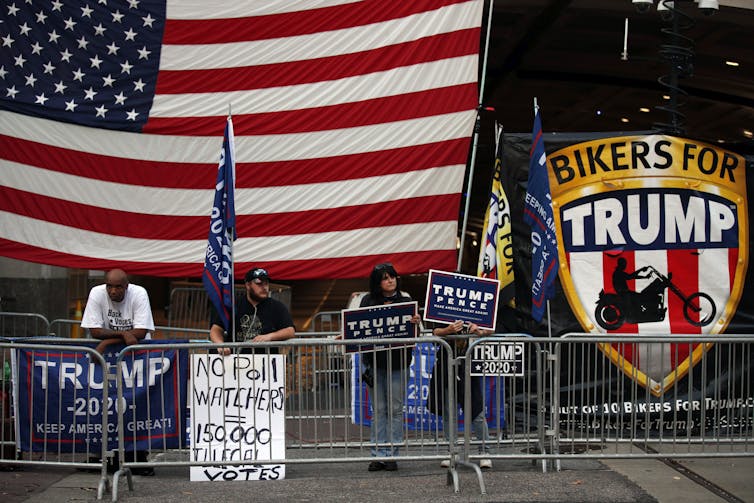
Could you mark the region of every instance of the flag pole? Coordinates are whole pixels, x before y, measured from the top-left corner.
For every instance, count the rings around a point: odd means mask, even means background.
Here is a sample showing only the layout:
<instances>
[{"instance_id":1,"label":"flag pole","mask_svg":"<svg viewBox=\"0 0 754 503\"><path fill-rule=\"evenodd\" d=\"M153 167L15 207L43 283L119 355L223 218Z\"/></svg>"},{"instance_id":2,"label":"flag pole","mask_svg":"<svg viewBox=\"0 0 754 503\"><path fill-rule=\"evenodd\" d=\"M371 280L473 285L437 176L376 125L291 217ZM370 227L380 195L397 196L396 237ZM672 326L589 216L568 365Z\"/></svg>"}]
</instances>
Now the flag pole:
<instances>
[{"instance_id":1,"label":"flag pole","mask_svg":"<svg viewBox=\"0 0 754 503\"><path fill-rule=\"evenodd\" d=\"M213 205L210 214L210 221L202 281L208 297L222 323L224 338L230 335L232 343L236 341L235 324L235 282L233 248L233 242L236 238L235 207L234 199L235 187L235 148L232 116L229 114L226 120L220 157L214 189Z\"/></svg>"},{"instance_id":2,"label":"flag pole","mask_svg":"<svg viewBox=\"0 0 754 503\"><path fill-rule=\"evenodd\" d=\"M552 336L551 315L550 306L550 301L549 297L546 301L547 315L547 319L548 337L551 338ZM537 101L537 97L534 97L533 101L534 107L534 113L535 117L538 112L539 107Z\"/></svg>"},{"instance_id":3,"label":"flag pole","mask_svg":"<svg viewBox=\"0 0 754 503\"><path fill-rule=\"evenodd\" d=\"M230 266L231 303L231 316L230 318L232 342L236 343L236 336L235 315L236 311L235 292L235 267L234 244L234 240L230 238L229 243L231 255ZM235 181L236 177L235 168L235 161L233 167L233 193L235 198ZM231 102L228 105L228 120L232 122ZM231 229L231 237L234 233L235 229Z\"/></svg>"},{"instance_id":4,"label":"flag pole","mask_svg":"<svg viewBox=\"0 0 754 503\"><path fill-rule=\"evenodd\" d=\"M472 183L473 181L478 144L479 131L481 123L481 118L480 114L483 102L488 53L489 47L492 17L494 0L489 1L487 26L481 76L480 81L478 106L476 112L476 118L474 127L473 142L466 192L466 199L460 238L460 245L456 270L460 273L464 254L466 229L467 229L471 195Z\"/></svg>"}]
</instances>

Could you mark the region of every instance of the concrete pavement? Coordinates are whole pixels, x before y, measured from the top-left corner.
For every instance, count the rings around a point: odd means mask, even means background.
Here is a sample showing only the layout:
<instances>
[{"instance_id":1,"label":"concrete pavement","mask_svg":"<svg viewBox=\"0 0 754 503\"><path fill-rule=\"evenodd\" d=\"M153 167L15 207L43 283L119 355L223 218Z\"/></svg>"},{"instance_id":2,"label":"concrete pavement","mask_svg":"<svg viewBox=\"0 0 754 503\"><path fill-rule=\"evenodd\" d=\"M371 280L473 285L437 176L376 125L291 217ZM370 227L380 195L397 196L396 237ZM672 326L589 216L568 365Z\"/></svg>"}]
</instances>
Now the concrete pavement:
<instances>
[{"instance_id":1,"label":"concrete pavement","mask_svg":"<svg viewBox=\"0 0 754 503\"><path fill-rule=\"evenodd\" d=\"M493 469L484 473L487 494L482 496L475 474L469 469L460 469L460 492L455 494L444 471L434 461L401 461L397 472L367 472L365 463L288 464L284 481L246 482L190 482L187 468L158 467L156 477L134 477L134 491L130 492L123 478L119 485L119 501L138 502L248 501L281 502L339 501L380 503L395 502L592 502L639 503L754 502L754 482L751 476L754 460L742 458L719 458L666 463L660 460L566 460L561 465L561 471L541 472L541 464L523 460L496 460ZM98 476L66 469L46 469L26 467L21 471L0 471L0 498L4 503L29 502L43 503L96 501Z\"/></svg>"}]
</instances>

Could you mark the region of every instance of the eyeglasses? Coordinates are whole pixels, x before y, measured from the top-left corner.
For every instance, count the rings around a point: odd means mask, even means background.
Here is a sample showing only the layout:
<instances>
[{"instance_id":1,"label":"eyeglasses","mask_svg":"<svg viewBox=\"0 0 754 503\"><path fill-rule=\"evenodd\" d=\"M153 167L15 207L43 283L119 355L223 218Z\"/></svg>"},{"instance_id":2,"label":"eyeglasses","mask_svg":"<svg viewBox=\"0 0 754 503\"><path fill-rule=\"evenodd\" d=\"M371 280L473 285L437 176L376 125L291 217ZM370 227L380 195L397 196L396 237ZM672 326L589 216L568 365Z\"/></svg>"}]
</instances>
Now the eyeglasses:
<instances>
[{"instance_id":1,"label":"eyeglasses","mask_svg":"<svg viewBox=\"0 0 754 503\"><path fill-rule=\"evenodd\" d=\"M379 271L394 269L393 264L388 262L384 263L382 263L375 266L375 269Z\"/></svg>"}]
</instances>

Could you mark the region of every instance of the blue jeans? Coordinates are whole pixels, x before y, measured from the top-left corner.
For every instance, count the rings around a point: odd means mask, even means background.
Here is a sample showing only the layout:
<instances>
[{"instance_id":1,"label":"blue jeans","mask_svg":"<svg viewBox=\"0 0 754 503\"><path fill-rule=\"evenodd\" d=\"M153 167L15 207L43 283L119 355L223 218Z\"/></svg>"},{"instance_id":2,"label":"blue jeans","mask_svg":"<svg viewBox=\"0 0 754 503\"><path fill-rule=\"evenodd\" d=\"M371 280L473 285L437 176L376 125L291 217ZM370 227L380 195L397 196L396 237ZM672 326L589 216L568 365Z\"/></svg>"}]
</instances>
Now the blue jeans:
<instances>
[{"instance_id":1,"label":"blue jeans","mask_svg":"<svg viewBox=\"0 0 754 503\"><path fill-rule=\"evenodd\" d=\"M481 455L489 452L489 448L487 444L489 440L489 432L484 410L484 406L482 409L471 421L471 429L476 439L482 442L479 446L478 451ZM477 378L471 377L471 398L472 406L468 413L471 414L474 408L474 403L480 402L484 403L484 399L483 382L482 378ZM446 420L449 416L449 406L447 396L443 408L443 423L445 431L446 440L447 438L447 430L448 424ZM464 416L467 412L465 409L465 401L460 391L457 391L457 396L458 404L463 408ZM458 384L463 385L464 381L459 381Z\"/></svg>"},{"instance_id":2,"label":"blue jeans","mask_svg":"<svg viewBox=\"0 0 754 503\"><path fill-rule=\"evenodd\" d=\"M483 441L479 446L478 451L481 455L489 452L489 448L486 443L489 439L489 431L484 411L483 411L473 418L471 425L472 431L477 440ZM443 409L443 428L446 441L448 438L448 431L449 423L447 420L450 412L448 408L448 404L446 403Z\"/></svg>"},{"instance_id":3,"label":"blue jeans","mask_svg":"<svg viewBox=\"0 0 754 503\"><path fill-rule=\"evenodd\" d=\"M403 442L403 404L405 393L404 369L387 370L376 366L373 370L374 380L374 387L370 387L374 412L371 426L370 437L372 444L392 444L371 447L371 455L379 458L398 455L399 447Z\"/></svg>"}]
</instances>

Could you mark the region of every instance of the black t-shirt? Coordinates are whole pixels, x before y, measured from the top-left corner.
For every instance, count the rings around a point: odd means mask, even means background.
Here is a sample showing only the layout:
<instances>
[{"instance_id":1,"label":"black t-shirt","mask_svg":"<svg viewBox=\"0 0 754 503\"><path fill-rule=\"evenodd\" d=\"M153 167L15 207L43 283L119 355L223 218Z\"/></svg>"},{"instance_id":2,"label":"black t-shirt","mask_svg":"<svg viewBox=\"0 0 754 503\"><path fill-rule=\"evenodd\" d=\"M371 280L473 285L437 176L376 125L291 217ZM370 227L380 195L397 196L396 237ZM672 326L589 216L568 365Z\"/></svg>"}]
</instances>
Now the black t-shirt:
<instances>
[{"instance_id":1,"label":"black t-shirt","mask_svg":"<svg viewBox=\"0 0 754 503\"><path fill-rule=\"evenodd\" d=\"M235 334L237 342L246 342L261 334L265 334L289 327L295 327L292 318L287 308L282 302L269 297L258 303L256 307L251 304L245 296L236 298ZM211 317L211 325L223 326L222 321L213 307ZM233 334L228 330L225 334L225 342L232 342ZM270 348L272 353L277 353L277 348Z\"/></svg>"},{"instance_id":2,"label":"black t-shirt","mask_svg":"<svg viewBox=\"0 0 754 503\"><path fill-rule=\"evenodd\" d=\"M374 362L378 368L385 369L390 365L392 369L409 368L411 361L411 354L412 348L401 347L389 350L384 349L377 350L373 358L371 351L363 356L363 363ZM412 301L411 297L400 292L396 292L396 294L390 297L381 296L376 299L369 293L362 298L360 303L360 307L368 307L396 303L403 303ZM387 357L390 352L390 358Z\"/></svg>"}]
</instances>

